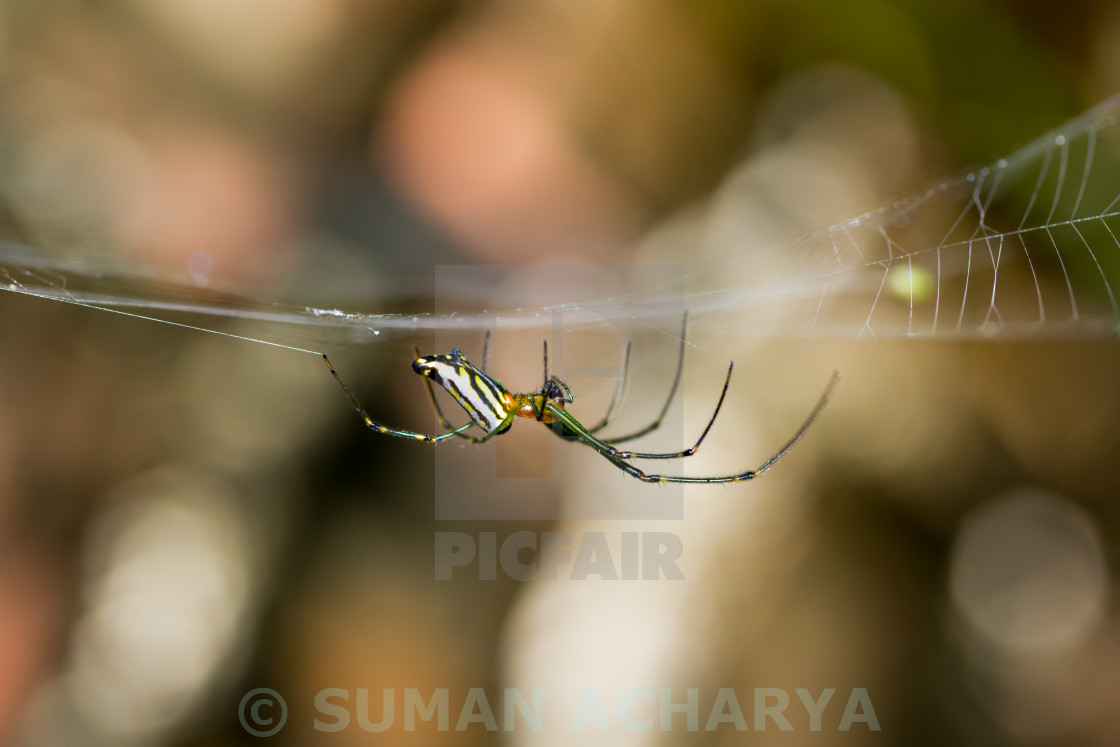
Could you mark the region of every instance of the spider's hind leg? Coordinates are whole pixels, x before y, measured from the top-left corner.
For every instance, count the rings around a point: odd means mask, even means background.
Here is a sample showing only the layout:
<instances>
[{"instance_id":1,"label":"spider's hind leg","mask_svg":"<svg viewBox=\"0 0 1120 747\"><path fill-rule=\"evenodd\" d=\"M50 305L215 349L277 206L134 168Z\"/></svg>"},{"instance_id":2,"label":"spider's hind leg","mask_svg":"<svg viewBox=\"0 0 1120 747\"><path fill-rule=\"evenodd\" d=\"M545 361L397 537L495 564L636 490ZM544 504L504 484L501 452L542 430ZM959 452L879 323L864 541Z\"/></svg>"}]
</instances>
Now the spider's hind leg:
<instances>
[{"instance_id":1,"label":"spider's hind leg","mask_svg":"<svg viewBox=\"0 0 1120 747\"><path fill-rule=\"evenodd\" d=\"M436 443L454 437L473 439L474 437L464 435L463 432L475 425L472 421L458 428L439 435L426 434L405 429L392 428L373 420L367 413L357 398L344 382L333 366L327 355L323 352L322 356L333 377L367 427L376 432L391 436L430 443Z\"/></svg>"}]
</instances>

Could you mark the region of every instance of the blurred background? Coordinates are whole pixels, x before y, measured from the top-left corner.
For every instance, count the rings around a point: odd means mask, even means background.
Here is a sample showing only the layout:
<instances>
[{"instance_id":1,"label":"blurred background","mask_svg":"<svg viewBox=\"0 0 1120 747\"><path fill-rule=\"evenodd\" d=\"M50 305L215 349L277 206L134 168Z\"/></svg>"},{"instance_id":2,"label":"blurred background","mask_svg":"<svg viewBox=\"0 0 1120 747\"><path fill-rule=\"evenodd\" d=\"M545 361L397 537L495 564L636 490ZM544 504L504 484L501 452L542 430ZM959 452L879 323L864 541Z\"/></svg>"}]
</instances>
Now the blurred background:
<instances>
[{"instance_id":1,"label":"blurred background","mask_svg":"<svg viewBox=\"0 0 1120 747\"><path fill-rule=\"evenodd\" d=\"M245 693L266 686L284 695L289 717L272 744L726 744L744 739L729 723L705 730L720 688L734 689L754 744L1115 744L1120 689L1120 636L1115 599L1120 355L1113 340L1082 340L1076 329L1045 341L766 341L694 318L680 399L650 450L686 446L709 418L729 358L738 364L721 420L685 474L720 474L758 465L796 430L834 367L845 379L818 425L778 467L754 484L686 487L680 519L612 518L602 507L657 492L529 422L492 444L428 447L368 433L314 356L13 294L0 294L0 742L23 745L258 745L238 717ZM548 300L588 293L620 266L705 267L735 256L735 241L695 243L713 204L756 244L780 243L1004 155L1120 89L1120 8L1103 0L1054 3L861 0L854 2L425 2L9 0L0 4L0 190L5 237L70 263L92 256L240 294L370 313L479 312L491 300L483 286L448 297L446 267L494 265L496 281ZM617 561L631 532L667 532L680 539L682 580L571 580L567 561L556 580L523 581L468 565L437 581L437 532L495 533L498 542L524 531L601 538ZM476 357L483 342L418 331L360 346L332 345L331 356L378 421L428 431L438 426L408 364L413 352L458 346ZM615 367L623 340L634 338L630 389L618 428L638 428L654 419L670 386L678 352L675 320L660 331L565 336L567 361ZM544 692L544 728L492 733L480 722L454 728L470 688L483 688L501 726L504 688ZM540 333L497 333L492 368L512 389L538 385ZM539 506L531 519L440 519L436 492L449 487L470 502ZM449 692L450 729L423 722L405 732L405 689ZM316 692L347 690L352 724L333 734L314 731ZM607 376L570 380L585 424L606 411L615 383ZM664 733L655 706L662 688L682 703L697 688L699 728L677 713ZM358 688L369 690L369 720L378 722L385 688L394 693L396 719L387 734L359 728ZM839 728L851 694L864 687L880 730ZM785 691L790 730L758 718L757 687ZM569 729L587 691L600 693L612 728ZM815 731L796 690L835 691ZM613 705L632 688L650 690L625 712L651 731L625 730Z\"/></svg>"}]
</instances>

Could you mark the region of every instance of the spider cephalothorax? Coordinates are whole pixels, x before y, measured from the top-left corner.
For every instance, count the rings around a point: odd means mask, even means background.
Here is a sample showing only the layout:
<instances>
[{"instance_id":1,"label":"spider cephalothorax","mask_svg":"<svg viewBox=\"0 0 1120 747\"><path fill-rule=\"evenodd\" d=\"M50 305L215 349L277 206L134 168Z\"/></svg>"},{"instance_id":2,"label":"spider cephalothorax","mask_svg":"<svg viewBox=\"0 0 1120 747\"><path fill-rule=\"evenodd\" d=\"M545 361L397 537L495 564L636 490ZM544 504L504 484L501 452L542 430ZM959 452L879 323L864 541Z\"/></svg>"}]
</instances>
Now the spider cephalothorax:
<instances>
[{"instance_id":1,"label":"spider cephalothorax","mask_svg":"<svg viewBox=\"0 0 1120 747\"><path fill-rule=\"evenodd\" d=\"M573 402L574 399L569 388L565 382L553 374L542 386L539 393L550 402L554 403L563 408L564 404Z\"/></svg>"}]
</instances>

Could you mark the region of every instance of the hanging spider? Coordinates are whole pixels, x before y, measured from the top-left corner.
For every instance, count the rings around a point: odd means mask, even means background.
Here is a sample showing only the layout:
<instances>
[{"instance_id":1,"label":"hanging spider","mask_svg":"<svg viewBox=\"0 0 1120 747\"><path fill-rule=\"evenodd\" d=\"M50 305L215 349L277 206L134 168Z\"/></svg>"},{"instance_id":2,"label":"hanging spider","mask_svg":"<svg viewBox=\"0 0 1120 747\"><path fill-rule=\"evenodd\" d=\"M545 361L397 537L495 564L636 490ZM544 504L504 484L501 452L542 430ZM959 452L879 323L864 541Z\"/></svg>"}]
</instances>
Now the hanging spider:
<instances>
[{"instance_id":1,"label":"hanging spider","mask_svg":"<svg viewBox=\"0 0 1120 747\"><path fill-rule=\"evenodd\" d=\"M696 453L715 421L728 390L733 364L729 366L721 394L710 420L693 446L675 453L651 453L620 450L615 445L647 435L660 427L679 386L684 362L686 317L682 327L677 369L668 397L657 418L647 426L627 435L611 438L599 438L594 435L609 424L617 412L625 386L629 362L630 342L625 347L617 388L606 416L593 427L587 428L565 409L574 399L568 386L560 378L549 374L546 340L543 357L544 379L539 391L513 394L487 373L490 333L485 336L482 369L476 368L457 348L446 354L420 356L418 348L412 367L415 372L425 377L431 402L445 432L437 436L389 427L372 420L323 353L323 357L334 378L369 428L383 434L432 443L456 437L475 443L482 443L509 430L515 417L531 418L548 425L562 438L581 442L591 447L616 467L646 482L698 483L720 483L744 481L756 477L770 468L791 450L813 424L829 401L839 381L839 373L835 372L816 406L795 434L781 449L755 469L727 476L697 477L647 474L629 462L634 459L670 459L687 457ZM444 387L472 420L457 428L446 419L435 397L432 380ZM464 433L474 425L484 432L481 437Z\"/></svg>"}]
</instances>

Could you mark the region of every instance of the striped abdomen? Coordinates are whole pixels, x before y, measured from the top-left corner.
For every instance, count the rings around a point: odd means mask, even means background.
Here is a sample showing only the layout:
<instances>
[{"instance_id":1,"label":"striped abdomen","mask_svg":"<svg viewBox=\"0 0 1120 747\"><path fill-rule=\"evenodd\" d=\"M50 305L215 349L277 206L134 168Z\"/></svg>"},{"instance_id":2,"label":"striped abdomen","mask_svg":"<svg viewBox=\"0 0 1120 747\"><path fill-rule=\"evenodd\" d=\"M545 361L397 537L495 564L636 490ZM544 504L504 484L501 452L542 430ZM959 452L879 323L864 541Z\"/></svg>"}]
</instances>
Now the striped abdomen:
<instances>
[{"instance_id":1,"label":"striped abdomen","mask_svg":"<svg viewBox=\"0 0 1120 747\"><path fill-rule=\"evenodd\" d=\"M509 417L511 397L504 387L471 364L458 349L453 349L450 354L425 356L413 361L414 371L430 379L446 389L479 427L488 433L498 429Z\"/></svg>"}]
</instances>

